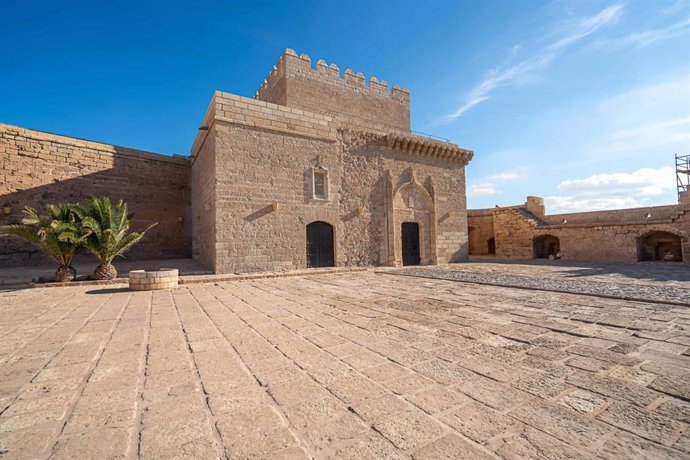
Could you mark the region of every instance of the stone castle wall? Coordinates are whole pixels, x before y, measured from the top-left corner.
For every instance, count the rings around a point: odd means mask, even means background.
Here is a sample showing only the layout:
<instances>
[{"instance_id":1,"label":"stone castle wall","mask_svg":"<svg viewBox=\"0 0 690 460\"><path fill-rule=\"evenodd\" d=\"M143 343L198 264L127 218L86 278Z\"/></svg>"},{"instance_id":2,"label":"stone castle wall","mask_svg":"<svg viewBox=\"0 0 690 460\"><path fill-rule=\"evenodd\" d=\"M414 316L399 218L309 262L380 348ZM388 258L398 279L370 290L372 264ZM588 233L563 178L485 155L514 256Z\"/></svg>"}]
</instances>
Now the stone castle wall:
<instances>
[{"instance_id":1,"label":"stone castle wall","mask_svg":"<svg viewBox=\"0 0 690 460\"><path fill-rule=\"evenodd\" d=\"M343 231L336 226L338 218L337 193L340 179L339 164L336 154L336 134L329 117L217 91L212 104L215 108L215 117L205 144L213 143L214 168L205 173L198 172L209 152L201 150L194 153L193 173L193 187L202 179L215 183L215 189L208 203L212 208L206 212L214 214L215 252L213 266L217 272L252 271L275 271L306 267L306 250L305 225L319 219L335 226L336 236ZM327 202L313 201L305 180L310 177L311 167L317 156L328 169L332 199ZM336 259L340 251L336 246Z\"/></svg>"},{"instance_id":2,"label":"stone castle wall","mask_svg":"<svg viewBox=\"0 0 690 460\"><path fill-rule=\"evenodd\" d=\"M557 214L541 216L544 221L551 224L560 224L564 219L573 224L581 223L588 224L601 223L605 224L610 223L638 223L642 220L646 219L647 214L651 215L651 219L657 220L672 219L678 212L678 205L671 205L667 206L659 206L639 208L586 212Z\"/></svg>"},{"instance_id":3,"label":"stone castle wall","mask_svg":"<svg viewBox=\"0 0 690 460\"><path fill-rule=\"evenodd\" d=\"M192 246L192 256L206 267L215 270L216 232L216 165L215 146L216 126L211 126L198 145L197 155L193 159L194 163L191 172Z\"/></svg>"},{"instance_id":4,"label":"stone castle wall","mask_svg":"<svg viewBox=\"0 0 690 460\"><path fill-rule=\"evenodd\" d=\"M495 238L494 231L494 223L493 210L467 210L469 255L489 255L489 239Z\"/></svg>"},{"instance_id":5,"label":"stone castle wall","mask_svg":"<svg viewBox=\"0 0 690 460\"><path fill-rule=\"evenodd\" d=\"M551 235L559 239L561 259L568 260L610 262L633 262L639 260L640 240L654 232L667 232L679 236L683 260L690 261L690 205L686 204L620 210L548 215L528 212L529 203L524 206L505 207L483 210L468 210L469 225L487 234L491 227L496 243L496 257L501 258L530 259L534 257L534 238L545 235ZM484 254L479 247L474 247L476 240L470 239L470 254ZM491 219L486 218L490 213Z\"/></svg>"},{"instance_id":6,"label":"stone castle wall","mask_svg":"<svg viewBox=\"0 0 690 460\"><path fill-rule=\"evenodd\" d=\"M256 99L333 117L357 125L378 125L387 130L410 131L410 91L395 84L389 91L388 83L371 77L367 83L366 78L360 73L356 74L347 68L341 77L339 66L332 64L328 65L321 59L312 67L312 60L305 54L299 56L293 50L287 49L255 95Z\"/></svg>"},{"instance_id":7,"label":"stone castle wall","mask_svg":"<svg viewBox=\"0 0 690 460\"><path fill-rule=\"evenodd\" d=\"M190 194L189 178L190 166L187 159L166 156L7 125L0 123L0 225L19 223L23 217L22 210L25 205L43 210L46 204L72 202L85 204L88 195L107 196L114 200L124 199L133 213L132 228L136 230L144 228L151 223L158 222L157 226L150 230L146 237L127 254L129 258L158 258L189 257L191 253ZM43 263L50 260L35 247L16 237L0 237L0 264L8 266L31 263ZM4 209L9 209L9 214L5 216Z\"/></svg>"}]
</instances>

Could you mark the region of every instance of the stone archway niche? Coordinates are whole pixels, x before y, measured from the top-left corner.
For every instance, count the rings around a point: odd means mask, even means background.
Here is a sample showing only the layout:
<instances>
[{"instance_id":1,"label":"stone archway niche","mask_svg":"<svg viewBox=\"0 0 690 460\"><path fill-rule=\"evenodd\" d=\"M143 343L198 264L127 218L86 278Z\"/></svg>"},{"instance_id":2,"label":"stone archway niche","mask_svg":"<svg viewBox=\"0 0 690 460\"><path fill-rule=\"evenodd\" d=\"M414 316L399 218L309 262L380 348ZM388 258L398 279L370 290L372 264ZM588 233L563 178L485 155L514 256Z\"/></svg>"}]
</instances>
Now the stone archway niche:
<instances>
[{"instance_id":1,"label":"stone archway niche","mask_svg":"<svg viewBox=\"0 0 690 460\"><path fill-rule=\"evenodd\" d=\"M637 255L638 261L669 261L671 262L683 260L682 241L680 236L670 232L664 231L651 231L642 236L637 239Z\"/></svg>"},{"instance_id":2,"label":"stone archway niche","mask_svg":"<svg viewBox=\"0 0 690 460\"><path fill-rule=\"evenodd\" d=\"M383 260L390 266L402 266L403 262L402 245L402 223L416 223L419 227L419 245L420 265L437 264L435 225L435 209L433 197L433 184L431 194L427 189L417 182L413 172L410 172L411 179L394 188L390 172L388 172L386 206L387 228Z\"/></svg>"}]
</instances>

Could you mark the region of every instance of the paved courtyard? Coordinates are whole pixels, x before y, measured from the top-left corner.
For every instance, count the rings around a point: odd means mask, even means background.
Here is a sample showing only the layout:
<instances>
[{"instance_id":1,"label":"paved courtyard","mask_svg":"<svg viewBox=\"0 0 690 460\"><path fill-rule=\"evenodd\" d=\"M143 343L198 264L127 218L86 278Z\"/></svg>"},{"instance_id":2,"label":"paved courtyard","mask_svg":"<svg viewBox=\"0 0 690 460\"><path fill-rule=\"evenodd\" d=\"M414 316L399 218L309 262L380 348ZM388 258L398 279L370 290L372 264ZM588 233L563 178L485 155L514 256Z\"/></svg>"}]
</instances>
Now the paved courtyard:
<instances>
[{"instance_id":1,"label":"paved courtyard","mask_svg":"<svg viewBox=\"0 0 690 460\"><path fill-rule=\"evenodd\" d=\"M188 285L172 291L130 292L116 285L10 290L0 292L0 458L336 458L690 458L690 309L684 306L501 287L370 271L353 273Z\"/></svg>"}]
</instances>

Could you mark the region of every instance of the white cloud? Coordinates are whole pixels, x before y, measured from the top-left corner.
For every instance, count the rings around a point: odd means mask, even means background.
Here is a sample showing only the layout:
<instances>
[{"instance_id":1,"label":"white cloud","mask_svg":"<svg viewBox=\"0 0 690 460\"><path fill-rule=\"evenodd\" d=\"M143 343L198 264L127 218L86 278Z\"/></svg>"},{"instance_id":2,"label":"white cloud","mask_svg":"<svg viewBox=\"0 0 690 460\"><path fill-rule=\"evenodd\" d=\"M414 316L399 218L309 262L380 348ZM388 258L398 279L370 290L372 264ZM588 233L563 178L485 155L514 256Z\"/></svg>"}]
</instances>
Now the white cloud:
<instances>
[{"instance_id":1,"label":"white cloud","mask_svg":"<svg viewBox=\"0 0 690 460\"><path fill-rule=\"evenodd\" d=\"M676 190L675 169L669 166L659 168L643 168L631 173L617 173L593 175L582 179L571 179L562 181L557 188L559 195L545 197L546 205L551 213L624 208L647 206L655 198L667 195Z\"/></svg>"},{"instance_id":2,"label":"white cloud","mask_svg":"<svg viewBox=\"0 0 690 460\"><path fill-rule=\"evenodd\" d=\"M514 180L522 177L522 175L515 171L509 171L507 172L499 173L491 176L487 176L486 180L492 181L499 181Z\"/></svg>"},{"instance_id":3,"label":"white cloud","mask_svg":"<svg viewBox=\"0 0 690 460\"><path fill-rule=\"evenodd\" d=\"M633 33L628 35L614 38L601 40L599 44L614 49L630 45L642 47L661 41L685 34L690 32L690 18L687 18L662 28Z\"/></svg>"},{"instance_id":4,"label":"white cloud","mask_svg":"<svg viewBox=\"0 0 690 460\"><path fill-rule=\"evenodd\" d=\"M468 189L468 194L470 197L495 195L498 192L495 187L491 184L483 183L477 184L471 184Z\"/></svg>"},{"instance_id":5,"label":"white cloud","mask_svg":"<svg viewBox=\"0 0 690 460\"><path fill-rule=\"evenodd\" d=\"M519 179L523 177L520 172L522 168L518 170L504 172L483 177L479 179L475 182L469 185L468 190L468 195L471 197L495 195L499 193L498 184Z\"/></svg>"},{"instance_id":6,"label":"white cloud","mask_svg":"<svg viewBox=\"0 0 690 460\"><path fill-rule=\"evenodd\" d=\"M560 38L549 45L540 49L536 54L518 63L493 70L476 86L469 92L463 104L453 112L441 118L441 122L448 123L460 117L473 107L490 98L493 91L498 88L547 66L568 48L577 42L587 37L603 27L616 22L622 12L623 8L622 4L615 4L606 8L593 16L582 19L574 24L569 24ZM521 48L517 45L511 48L514 54Z\"/></svg>"}]
</instances>

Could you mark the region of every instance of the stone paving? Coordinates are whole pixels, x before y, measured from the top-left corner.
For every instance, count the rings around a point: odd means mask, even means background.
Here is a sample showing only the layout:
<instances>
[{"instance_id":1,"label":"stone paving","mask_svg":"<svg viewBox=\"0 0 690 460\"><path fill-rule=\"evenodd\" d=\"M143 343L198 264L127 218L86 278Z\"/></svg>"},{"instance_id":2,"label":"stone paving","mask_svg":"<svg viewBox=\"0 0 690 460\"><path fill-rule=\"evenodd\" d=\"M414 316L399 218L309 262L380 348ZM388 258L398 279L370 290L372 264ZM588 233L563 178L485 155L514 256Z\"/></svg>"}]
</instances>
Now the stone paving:
<instances>
[{"instance_id":1,"label":"stone paving","mask_svg":"<svg viewBox=\"0 0 690 460\"><path fill-rule=\"evenodd\" d=\"M669 263L663 264L625 264L583 268L579 266L558 264L548 265L536 263L524 262L520 263L483 264L469 263L429 266L414 266L397 269L380 268L379 271L393 274L485 284L491 285L583 294L622 299L659 302L690 306L690 267L686 264Z\"/></svg>"},{"instance_id":2,"label":"stone paving","mask_svg":"<svg viewBox=\"0 0 690 460\"><path fill-rule=\"evenodd\" d=\"M605 282L623 284L643 284L657 286L661 285L666 286L690 288L690 263L684 262L643 262L639 263L607 262L587 262L537 259L527 260L508 260L491 257L471 256L470 262L447 265L443 266L450 269L470 270L477 273L487 274L496 273L509 273L514 275L577 280L586 280L596 282Z\"/></svg>"},{"instance_id":3,"label":"stone paving","mask_svg":"<svg viewBox=\"0 0 690 460\"><path fill-rule=\"evenodd\" d=\"M160 259L136 260L117 258L112 262L118 271L118 277L126 279L130 270L137 270L141 269L150 270L165 268L173 268L178 269L180 275L207 275L213 273L192 258ZM52 281L57 267L54 262L47 265L8 267L0 267L0 286L29 284L40 280L45 281ZM74 264L79 279L90 276L94 271L97 265L97 261L90 257L80 256Z\"/></svg>"},{"instance_id":4,"label":"stone paving","mask_svg":"<svg viewBox=\"0 0 690 460\"><path fill-rule=\"evenodd\" d=\"M389 275L365 272L191 285L168 291L131 292L113 285L0 291L0 453L0 458L417 458L690 458L690 310L685 307Z\"/></svg>"}]
</instances>

